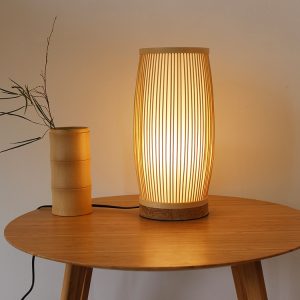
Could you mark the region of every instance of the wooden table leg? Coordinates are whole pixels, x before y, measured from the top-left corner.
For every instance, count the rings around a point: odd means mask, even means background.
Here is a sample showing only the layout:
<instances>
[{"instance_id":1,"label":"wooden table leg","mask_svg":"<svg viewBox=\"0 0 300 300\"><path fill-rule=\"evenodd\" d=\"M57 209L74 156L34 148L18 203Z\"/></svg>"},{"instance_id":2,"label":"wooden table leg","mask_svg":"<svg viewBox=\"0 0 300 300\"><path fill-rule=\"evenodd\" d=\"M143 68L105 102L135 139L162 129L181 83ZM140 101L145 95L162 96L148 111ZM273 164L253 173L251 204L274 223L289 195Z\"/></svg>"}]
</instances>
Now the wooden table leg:
<instances>
[{"instance_id":1,"label":"wooden table leg","mask_svg":"<svg viewBox=\"0 0 300 300\"><path fill-rule=\"evenodd\" d=\"M89 291L93 268L72 265L70 264L66 264L64 278L62 291L61 296L61 300L87 300L88 298Z\"/></svg>"},{"instance_id":2,"label":"wooden table leg","mask_svg":"<svg viewBox=\"0 0 300 300\"><path fill-rule=\"evenodd\" d=\"M231 267L234 281L238 300L267 300L267 295L264 280L262 268L260 261L257 261L248 263L236 265Z\"/></svg>"}]
</instances>

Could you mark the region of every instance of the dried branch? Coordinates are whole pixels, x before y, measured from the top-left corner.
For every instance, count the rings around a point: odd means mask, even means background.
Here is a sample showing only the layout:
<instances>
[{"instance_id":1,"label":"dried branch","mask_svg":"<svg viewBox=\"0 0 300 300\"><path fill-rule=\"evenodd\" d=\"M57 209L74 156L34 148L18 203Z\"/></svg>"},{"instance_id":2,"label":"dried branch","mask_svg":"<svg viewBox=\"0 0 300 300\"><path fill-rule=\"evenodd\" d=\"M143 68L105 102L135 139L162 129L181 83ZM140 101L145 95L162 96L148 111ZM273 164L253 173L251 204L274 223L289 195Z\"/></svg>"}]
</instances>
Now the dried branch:
<instances>
[{"instance_id":1,"label":"dried branch","mask_svg":"<svg viewBox=\"0 0 300 300\"><path fill-rule=\"evenodd\" d=\"M56 21L58 17L55 17L52 25L50 33L47 39L44 69L43 70L40 75L42 79L42 84L36 86L30 89L27 84L23 85L18 83L14 80L10 79L11 83L10 89L0 88L0 92L4 95L0 99L1 100L10 100L10 104L13 99L23 99L24 104L15 109L11 109L8 111L0 111L0 117L3 116L16 117L32 123L37 125L44 126L48 127L47 131L42 135L38 137L28 139L14 143L16 146L11 147L0 152L1 153L27 145L37 141L43 138L49 129L55 128L54 120L51 112L50 103L47 91L47 70L48 64L49 50L51 39L53 34ZM28 113L28 107L32 107L36 117L41 121L39 123L27 115Z\"/></svg>"}]
</instances>

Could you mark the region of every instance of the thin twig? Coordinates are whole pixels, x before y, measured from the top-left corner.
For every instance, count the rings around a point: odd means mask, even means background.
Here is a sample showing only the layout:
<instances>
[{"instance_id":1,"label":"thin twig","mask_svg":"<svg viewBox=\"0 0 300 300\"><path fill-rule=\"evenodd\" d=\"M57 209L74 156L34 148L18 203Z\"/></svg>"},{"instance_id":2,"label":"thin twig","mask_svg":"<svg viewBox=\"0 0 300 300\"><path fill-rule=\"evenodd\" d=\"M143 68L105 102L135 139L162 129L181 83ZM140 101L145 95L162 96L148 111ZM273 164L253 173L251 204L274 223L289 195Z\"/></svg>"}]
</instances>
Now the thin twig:
<instances>
[{"instance_id":1,"label":"thin twig","mask_svg":"<svg viewBox=\"0 0 300 300\"><path fill-rule=\"evenodd\" d=\"M18 111L20 111L20 110L25 108L25 106L22 106L18 108L7 112L0 112L0 116L5 115L10 113L14 113Z\"/></svg>"},{"instance_id":2,"label":"thin twig","mask_svg":"<svg viewBox=\"0 0 300 300\"><path fill-rule=\"evenodd\" d=\"M48 127L46 124L41 124L43 123L36 122L28 118L21 115L16 114L8 112L0 112L0 116L6 115L8 116L12 116L20 118L30 122L34 124L43 126Z\"/></svg>"},{"instance_id":3,"label":"thin twig","mask_svg":"<svg viewBox=\"0 0 300 300\"><path fill-rule=\"evenodd\" d=\"M7 149L0 151L0 153L3 153L7 151L19 148L32 143L37 141L41 139L39 136L38 138L34 139L33 140L26 143L21 144L13 147L11 147Z\"/></svg>"},{"instance_id":4,"label":"thin twig","mask_svg":"<svg viewBox=\"0 0 300 300\"><path fill-rule=\"evenodd\" d=\"M19 148L27 145L37 141L43 139L46 134L49 130L48 128L43 134L44 135L34 138L28 139L24 141L12 143L13 144L19 144L16 146L14 146L1 151L0 152L1 153L7 152L7 151Z\"/></svg>"},{"instance_id":5,"label":"thin twig","mask_svg":"<svg viewBox=\"0 0 300 300\"><path fill-rule=\"evenodd\" d=\"M21 95L17 96L7 97L0 97L0 100L4 100L15 99L21 97Z\"/></svg>"},{"instance_id":6,"label":"thin twig","mask_svg":"<svg viewBox=\"0 0 300 300\"><path fill-rule=\"evenodd\" d=\"M47 38L47 42L46 53L45 61L44 72L41 77L42 77L44 84L45 85L41 87L44 89L44 96L47 103L50 119L50 128L54 128L55 127L53 121L53 119L50 108L50 105L47 92L47 68L48 64L49 48L52 35L54 31L55 24L57 19L57 15L54 19L51 30L50 34Z\"/></svg>"}]
</instances>

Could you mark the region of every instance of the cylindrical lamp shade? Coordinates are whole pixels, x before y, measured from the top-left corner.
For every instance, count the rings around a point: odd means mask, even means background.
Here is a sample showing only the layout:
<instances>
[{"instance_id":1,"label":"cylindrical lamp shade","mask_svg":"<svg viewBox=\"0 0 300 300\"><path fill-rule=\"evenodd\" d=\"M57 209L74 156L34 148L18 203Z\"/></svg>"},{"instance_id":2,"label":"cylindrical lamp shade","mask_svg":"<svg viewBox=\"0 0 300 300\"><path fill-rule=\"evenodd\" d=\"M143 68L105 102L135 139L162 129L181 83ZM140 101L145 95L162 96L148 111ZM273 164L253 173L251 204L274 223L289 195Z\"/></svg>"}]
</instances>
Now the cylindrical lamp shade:
<instances>
[{"instance_id":1,"label":"cylindrical lamp shade","mask_svg":"<svg viewBox=\"0 0 300 300\"><path fill-rule=\"evenodd\" d=\"M140 57L136 83L134 117L134 141L135 161L140 193L140 215L147 218L162 220L182 220L199 218L208 215L208 206L207 199L213 159L214 129L213 94L208 51L206 48L149 48L140 50Z\"/></svg>"}]
</instances>

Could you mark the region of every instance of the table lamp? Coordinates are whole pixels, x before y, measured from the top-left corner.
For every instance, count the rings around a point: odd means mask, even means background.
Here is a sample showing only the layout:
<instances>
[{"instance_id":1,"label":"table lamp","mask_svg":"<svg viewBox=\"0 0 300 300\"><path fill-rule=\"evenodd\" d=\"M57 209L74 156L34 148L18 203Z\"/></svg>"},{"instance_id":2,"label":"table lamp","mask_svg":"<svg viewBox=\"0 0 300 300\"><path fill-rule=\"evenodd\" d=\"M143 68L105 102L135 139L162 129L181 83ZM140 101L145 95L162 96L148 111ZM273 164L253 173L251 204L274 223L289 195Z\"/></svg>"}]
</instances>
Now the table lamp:
<instances>
[{"instance_id":1,"label":"table lamp","mask_svg":"<svg viewBox=\"0 0 300 300\"><path fill-rule=\"evenodd\" d=\"M140 216L151 219L160 220L185 220L201 218L208 215L208 190L211 176L213 157L214 135L214 120L213 93L209 57L209 49L205 48L169 47L165 48L146 48L140 49L140 56L136 83L134 113L134 150L136 170L139 188Z\"/></svg>"}]
</instances>

